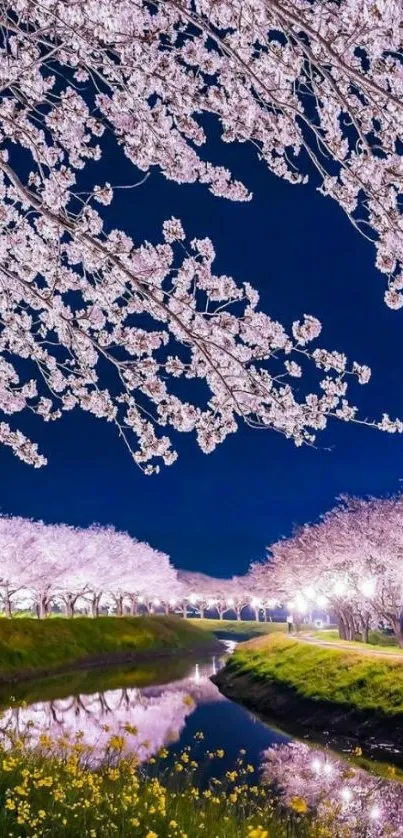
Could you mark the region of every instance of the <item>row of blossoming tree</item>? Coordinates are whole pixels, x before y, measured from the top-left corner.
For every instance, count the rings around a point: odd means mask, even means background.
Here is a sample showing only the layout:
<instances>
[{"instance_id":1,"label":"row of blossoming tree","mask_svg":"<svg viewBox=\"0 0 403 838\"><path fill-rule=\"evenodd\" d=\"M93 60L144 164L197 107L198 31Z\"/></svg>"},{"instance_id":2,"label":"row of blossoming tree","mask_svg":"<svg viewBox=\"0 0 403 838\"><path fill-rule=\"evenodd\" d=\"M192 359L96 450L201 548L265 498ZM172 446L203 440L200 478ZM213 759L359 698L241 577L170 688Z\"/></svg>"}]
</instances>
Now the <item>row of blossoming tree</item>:
<instances>
[{"instance_id":1,"label":"row of blossoming tree","mask_svg":"<svg viewBox=\"0 0 403 838\"><path fill-rule=\"evenodd\" d=\"M399 645L403 647L403 495L384 499L344 497L338 506L329 512L316 524L302 526L291 536L272 545L266 563L252 565L251 574L253 584L263 592L275 590L278 597L288 605L288 609L301 618L317 607L329 610L337 616L341 638L353 640L359 632L367 642L370 627L382 624L392 629Z\"/></svg>"},{"instance_id":2,"label":"row of blossoming tree","mask_svg":"<svg viewBox=\"0 0 403 838\"><path fill-rule=\"evenodd\" d=\"M251 607L257 619L262 605L247 586L247 578L216 579L200 573L176 571L167 555L111 527L93 526L81 529L61 524L54 525L22 518L0 516L0 597L4 612L10 617L15 609L36 608L39 617L45 617L51 609L63 608L68 616L73 616L76 610L88 612L95 616L106 609L118 614L163 610L182 614L185 618L191 613L201 616L234 615L240 619L244 608Z\"/></svg>"},{"instance_id":3,"label":"row of blossoming tree","mask_svg":"<svg viewBox=\"0 0 403 838\"><path fill-rule=\"evenodd\" d=\"M127 212L121 229L107 205L154 170L177 183L198 184L220 198L239 201L252 199L248 187L199 149L207 143L213 124L224 144L246 142L273 174L297 184L311 178L316 189L333 199L375 249L377 267L387 277L386 303L396 309L402 306L403 83L401 41L403 14L400 0L236 0L230 3L213 0L98 0L1 1L0 203L0 378L0 442L37 468L47 460L14 420L26 411L51 422L76 407L114 424L140 468L150 472L176 459L169 431L194 432L203 451L210 452L242 423L276 430L299 444L311 442L331 417L354 421L357 409L349 399L349 382L367 383L371 372L365 364L348 362L344 353L313 345L322 328L316 317L306 316L287 329L258 308L259 296L245 276L241 284L214 271L215 248L208 238L189 239L179 219L166 218L159 243L138 242ZM403 432L403 423L384 414L372 423L388 432ZM113 183L120 168L125 174L125 183Z\"/></svg>"}]
</instances>

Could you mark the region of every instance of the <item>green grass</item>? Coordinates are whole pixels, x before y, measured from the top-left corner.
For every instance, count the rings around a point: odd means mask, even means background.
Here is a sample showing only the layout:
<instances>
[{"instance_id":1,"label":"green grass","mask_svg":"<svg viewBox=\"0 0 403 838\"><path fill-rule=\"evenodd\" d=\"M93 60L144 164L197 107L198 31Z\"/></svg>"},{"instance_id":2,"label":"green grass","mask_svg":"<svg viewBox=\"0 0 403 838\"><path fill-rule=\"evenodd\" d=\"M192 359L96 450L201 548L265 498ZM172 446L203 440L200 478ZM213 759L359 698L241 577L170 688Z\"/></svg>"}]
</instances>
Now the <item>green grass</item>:
<instances>
[{"instance_id":1,"label":"green grass","mask_svg":"<svg viewBox=\"0 0 403 838\"><path fill-rule=\"evenodd\" d=\"M51 671L63 666L81 662L91 658L122 656L129 653L137 654L141 657L169 651L173 652L200 648L214 642L214 636L199 629L189 622L173 616L108 617L94 619L83 617L72 620L57 617L50 620L38 620L26 618L0 621L0 679L41 671Z\"/></svg>"},{"instance_id":2,"label":"green grass","mask_svg":"<svg viewBox=\"0 0 403 838\"><path fill-rule=\"evenodd\" d=\"M250 675L254 679L291 688L302 698L326 702L363 711L375 711L392 717L403 713L403 666L400 662L360 654L356 648L352 651L324 648L278 635L273 635L238 646L227 664L231 671Z\"/></svg>"},{"instance_id":3,"label":"green grass","mask_svg":"<svg viewBox=\"0 0 403 838\"><path fill-rule=\"evenodd\" d=\"M192 618L187 621L207 631L213 632L216 636L225 635L233 635L235 639L248 639L264 635L275 633L284 633L287 629L287 623L276 622L240 621L212 619L202 619Z\"/></svg>"},{"instance_id":4,"label":"green grass","mask_svg":"<svg viewBox=\"0 0 403 838\"><path fill-rule=\"evenodd\" d=\"M322 641L340 643L347 645L353 649L358 648L383 652L393 654L403 654L403 650L397 644L395 636L385 634L379 631L369 631L369 643L364 643L359 639L352 641L341 640L337 630L321 630L313 632L311 636Z\"/></svg>"}]
</instances>

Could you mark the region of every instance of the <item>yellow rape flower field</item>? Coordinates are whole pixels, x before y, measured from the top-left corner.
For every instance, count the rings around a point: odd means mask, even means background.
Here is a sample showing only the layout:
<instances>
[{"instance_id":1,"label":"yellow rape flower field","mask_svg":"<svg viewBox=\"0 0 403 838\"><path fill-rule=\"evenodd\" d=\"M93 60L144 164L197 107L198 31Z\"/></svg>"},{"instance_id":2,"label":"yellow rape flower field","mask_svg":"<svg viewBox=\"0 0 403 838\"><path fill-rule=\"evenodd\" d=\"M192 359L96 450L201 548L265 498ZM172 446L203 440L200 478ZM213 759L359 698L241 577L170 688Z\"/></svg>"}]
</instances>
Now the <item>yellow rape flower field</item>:
<instances>
[{"instance_id":1,"label":"yellow rape flower field","mask_svg":"<svg viewBox=\"0 0 403 838\"><path fill-rule=\"evenodd\" d=\"M303 799L298 799L289 811L280 811L267 786L251 785L249 778L254 769L244 761L242 751L233 768L220 777L203 780L204 766L222 762L224 751L206 752L201 759L195 759L191 748L186 748L173 758L166 749L142 765L128 749L126 736L110 736L100 763L98 750L94 764L94 750L83 744L81 734L72 742L62 738L55 742L44 734L34 746L29 740L29 730L23 738L6 741L0 749L0 838L57 838L107 838L129 836L136 838L249 838L332 838L331 828L323 824L314 824L310 819ZM200 745L202 734L196 734L195 748ZM127 737L134 731L128 728Z\"/></svg>"}]
</instances>

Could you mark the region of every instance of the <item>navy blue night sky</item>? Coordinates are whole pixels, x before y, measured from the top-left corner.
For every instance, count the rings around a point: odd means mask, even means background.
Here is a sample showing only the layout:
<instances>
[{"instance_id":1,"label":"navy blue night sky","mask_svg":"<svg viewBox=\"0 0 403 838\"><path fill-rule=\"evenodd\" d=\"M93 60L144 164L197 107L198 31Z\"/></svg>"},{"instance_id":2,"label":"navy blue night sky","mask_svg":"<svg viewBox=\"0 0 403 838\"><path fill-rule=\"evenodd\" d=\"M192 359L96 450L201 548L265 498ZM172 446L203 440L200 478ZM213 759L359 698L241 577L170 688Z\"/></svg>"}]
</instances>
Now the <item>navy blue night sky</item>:
<instances>
[{"instance_id":1,"label":"navy blue night sky","mask_svg":"<svg viewBox=\"0 0 403 838\"><path fill-rule=\"evenodd\" d=\"M113 427L76 411L55 424L45 425L32 416L21 428L33 436L49 459L49 466L37 471L20 462L7 450L0 450L1 468L0 511L78 525L108 522L169 553L177 566L223 576L246 571L249 562L263 557L266 545L299 524L317 517L333 504L339 493L381 494L400 490L403 473L403 436L391 436L363 427L334 422L318 439L318 448L299 449L275 433L243 428L210 456L203 455L192 436L181 435L175 442L180 454L178 462L157 476L145 477L132 462ZM319 345L345 351L350 358L371 365L373 374L370 384L353 392L364 416L379 416L383 411L403 417L402 371L403 313L390 311L383 303L384 279L374 268L374 249L358 235L337 205L319 195L312 185L294 187L270 175L247 146L214 148L216 162L228 163L255 193L252 203L234 204L211 196L203 186L176 186L155 172L141 189L119 192L113 204L113 226L127 226L136 241L160 239L161 222L172 215L181 217L190 236L211 235L217 251L216 269L259 288L262 308L288 326L305 312L318 316L324 325ZM126 166L117 167L107 177L116 184L132 177Z\"/></svg>"}]
</instances>

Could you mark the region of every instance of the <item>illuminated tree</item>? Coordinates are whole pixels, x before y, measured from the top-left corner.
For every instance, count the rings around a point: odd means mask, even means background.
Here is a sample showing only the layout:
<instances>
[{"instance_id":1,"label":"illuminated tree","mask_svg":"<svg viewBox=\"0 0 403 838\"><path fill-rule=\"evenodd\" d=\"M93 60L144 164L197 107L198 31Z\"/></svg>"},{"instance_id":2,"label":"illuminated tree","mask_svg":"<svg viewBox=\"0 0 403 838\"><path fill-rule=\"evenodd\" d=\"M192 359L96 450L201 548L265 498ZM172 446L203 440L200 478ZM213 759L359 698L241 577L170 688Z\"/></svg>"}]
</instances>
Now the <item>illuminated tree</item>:
<instances>
[{"instance_id":1,"label":"illuminated tree","mask_svg":"<svg viewBox=\"0 0 403 838\"><path fill-rule=\"evenodd\" d=\"M277 598L290 605L291 609L302 615L316 608L330 610L337 615L341 638L353 640L358 632L367 642L370 627L382 621L392 628L399 645L403 646L403 585L402 578L403 556L403 495L391 498L381 499L372 498L364 499L346 497L317 523L299 528L292 537L272 544L266 563L252 566L251 576L256 586L265 590L271 587Z\"/></svg>"},{"instance_id":2,"label":"illuminated tree","mask_svg":"<svg viewBox=\"0 0 403 838\"><path fill-rule=\"evenodd\" d=\"M335 199L355 226L374 243L378 268L388 276L387 304L396 309L403 304L401 202L403 159L399 152L403 123L401 52L402 9L398 0L368 4L367 0L237 0L233 2L155 0L134 4L129 0L89 2L5 0L0 3L2 76L0 178L1 206L0 306L1 326L0 407L10 417L29 409L48 422L77 407L114 424L139 466L148 472L176 459L169 436L159 428L195 433L202 450L209 453L244 421L252 427L272 428L299 444L312 441L331 416L353 421L357 410L347 400L347 383L352 375L365 384L371 372L365 365L349 364L344 354L310 347L322 328L315 317L305 316L288 331L257 308L258 296L248 281L239 286L229 276L213 274L214 248L209 238L188 240L179 219L166 219L161 242L137 244L128 229L115 229L108 207L118 189L99 162L125 156L133 166L133 178L121 186L128 188L156 167L173 182L202 184L216 196L243 201L251 197L246 187L201 153L212 117L219 126L223 142L248 142L272 172L293 183L304 182L310 173L317 189ZM27 463L40 467L46 461L34 443L4 420L0 425L0 440ZM403 424L385 414L375 425L390 432L402 431ZM193 395L192 378L207 386L204 404ZM185 379L186 395L179 397L175 379Z\"/></svg>"}]
</instances>

